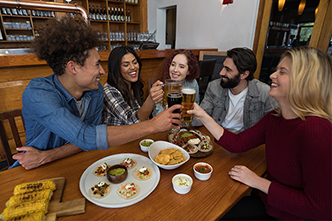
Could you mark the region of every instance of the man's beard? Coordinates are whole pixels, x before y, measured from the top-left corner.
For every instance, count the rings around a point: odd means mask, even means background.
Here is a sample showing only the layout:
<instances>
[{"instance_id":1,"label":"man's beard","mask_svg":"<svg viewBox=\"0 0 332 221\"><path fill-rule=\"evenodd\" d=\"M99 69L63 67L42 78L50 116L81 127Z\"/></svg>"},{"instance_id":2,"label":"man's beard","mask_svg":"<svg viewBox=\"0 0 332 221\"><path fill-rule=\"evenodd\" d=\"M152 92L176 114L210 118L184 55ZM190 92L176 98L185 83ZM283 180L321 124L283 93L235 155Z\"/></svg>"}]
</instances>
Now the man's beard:
<instances>
[{"instance_id":1,"label":"man's beard","mask_svg":"<svg viewBox=\"0 0 332 221\"><path fill-rule=\"evenodd\" d=\"M221 79L220 84L221 87L226 88L233 88L237 86L239 84L240 80L240 73L238 73L238 74L233 77L234 78L229 79L228 77L224 76L221 77L224 78L228 79L228 81L224 82L223 79Z\"/></svg>"}]
</instances>

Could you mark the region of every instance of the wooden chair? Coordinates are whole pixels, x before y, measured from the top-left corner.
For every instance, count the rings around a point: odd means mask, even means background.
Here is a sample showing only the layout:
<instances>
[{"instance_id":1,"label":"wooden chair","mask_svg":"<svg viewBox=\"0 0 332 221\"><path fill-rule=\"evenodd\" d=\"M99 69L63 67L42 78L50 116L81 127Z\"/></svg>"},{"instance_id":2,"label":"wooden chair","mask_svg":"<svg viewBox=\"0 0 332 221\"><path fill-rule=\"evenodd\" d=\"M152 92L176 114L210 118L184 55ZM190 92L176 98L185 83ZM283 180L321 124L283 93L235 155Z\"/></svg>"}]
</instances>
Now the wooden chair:
<instances>
[{"instance_id":1,"label":"wooden chair","mask_svg":"<svg viewBox=\"0 0 332 221\"><path fill-rule=\"evenodd\" d=\"M21 109L15 109L17 110L13 110L0 113L0 136L2 147L3 148L8 165L6 168L10 166L15 162L12 158L12 152L8 141L9 139L6 134L4 123L4 122L8 120L13 137L14 141L15 141L16 147L22 147L22 143L20 137L17 125L15 119L15 117L21 117L24 126L24 122L22 114Z\"/></svg>"}]
</instances>

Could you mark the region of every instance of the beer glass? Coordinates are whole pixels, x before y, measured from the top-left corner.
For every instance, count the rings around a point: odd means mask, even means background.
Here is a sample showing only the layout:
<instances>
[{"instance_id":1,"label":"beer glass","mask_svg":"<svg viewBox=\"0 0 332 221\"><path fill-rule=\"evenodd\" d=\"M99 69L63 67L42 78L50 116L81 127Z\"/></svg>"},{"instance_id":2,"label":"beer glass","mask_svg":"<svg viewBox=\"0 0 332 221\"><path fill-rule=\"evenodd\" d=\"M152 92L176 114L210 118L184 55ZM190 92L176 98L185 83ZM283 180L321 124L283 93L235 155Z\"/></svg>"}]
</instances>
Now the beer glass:
<instances>
[{"instance_id":1,"label":"beer glass","mask_svg":"<svg viewBox=\"0 0 332 221\"><path fill-rule=\"evenodd\" d=\"M182 113L182 126L187 128L191 127L192 117L192 115L187 113L188 110L192 110L195 98L196 89L193 87L183 87L181 91L182 91L182 104L183 108Z\"/></svg>"},{"instance_id":2,"label":"beer glass","mask_svg":"<svg viewBox=\"0 0 332 221\"><path fill-rule=\"evenodd\" d=\"M168 79L165 82L164 91L164 96L165 94L165 90L167 91L167 107L170 107L176 104L182 104L182 94L181 90L182 86L182 82L180 81ZM170 128L169 133L175 133L178 131L175 129ZM180 109L177 109L172 112L174 113L180 113ZM175 124L174 124L176 126L180 126ZM165 89L165 87L166 87L168 88Z\"/></svg>"},{"instance_id":3,"label":"beer glass","mask_svg":"<svg viewBox=\"0 0 332 221\"><path fill-rule=\"evenodd\" d=\"M174 80L170 79L166 79L164 83L164 89L163 106L165 108L167 108L168 104L168 93L181 93L182 81Z\"/></svg>"}]
</instances>

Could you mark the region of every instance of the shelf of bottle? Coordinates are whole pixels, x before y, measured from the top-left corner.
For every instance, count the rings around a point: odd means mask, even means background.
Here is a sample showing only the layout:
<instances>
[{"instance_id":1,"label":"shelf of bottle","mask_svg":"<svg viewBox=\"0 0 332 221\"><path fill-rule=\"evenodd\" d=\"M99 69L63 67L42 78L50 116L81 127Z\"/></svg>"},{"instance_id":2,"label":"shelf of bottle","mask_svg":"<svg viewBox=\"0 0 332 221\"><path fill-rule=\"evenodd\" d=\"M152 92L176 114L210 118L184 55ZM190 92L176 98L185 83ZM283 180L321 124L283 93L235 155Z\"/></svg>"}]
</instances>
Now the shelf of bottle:
<instances>
[{"instance_id":1,"label":"shelf of bottle","mask_svg":"<svg viewBox=\"0 0 332 221\"><path fill-rule=\"evenodd\" d=\"M138 6L141 4L137 3L132 3L126 2L127 5L131 5Z\"/></svg>"},{"instance_id":2,"label":"shelf of bottle","mask_svg":"<svg viewBox=\"0 0 332 221\"><path fill-rule=\"evenodd\" d=\"M0 43L30 43L33 41L14 41L0 40Z\"/></svg>"},{"instance_id":3,"label":"shelf of bottle","mask_svg":"<svg viewBox=\"0 0 332 221\"><path fill-rule=\"evenodd\" d=\"M53 19L56 17L46 17L36 16L32 16L33 19L45 19L46 20Z\"/></svg>"},{"instance_id":4,"label":"shelf of bottle","mask_svg":"<svg viewBox=\"0 0 332 221\"><path fill-rule=\"evenodd\" d=\"M2 17L19 18L28 18L31 16L19 15L14 15L2 14Z\"/></svg>"},{"instance_id":5,"label":"shelf of bottle","mask_svg":"<svg viewBox=\"0 0 332 221\"><path fill-rule=\"evenodd\" d=\"M107 1L111 3L124 4L124 2L117 1L113 0L109 0Z\"/></svg>"},{"instance_id":6,"label":"shelf of bottle","mask_svg":"<svg viewBox=\"0 0 332 221\"><path fill-rule=\"evenodd\" d=\"M29 29L24 28L26 29L20 28L6 28L6 31L30 31L30 32L33 30Z\"/></svg>"},{"instance_id":7,"label":"shelf of bottle","mask_svg":"<svg viewBox=\"0 0 332 221\"><path fill-rule=\"evenodd\" d=\"M103 23L107 23L109 21L105 20L92 20L91 18L90 22L96 22Z\"/></svg>"},{"instance_id":8,"label":"shelf of bottle","mask_svg":"<svg viewBox=\"0 0 332 221\"><path fill-rule=\"evenodd\" d=\"M124 4L124 3L128 5L130 4L131 5L139 5L140 3L139 2L137 3L126 2L122 1L108 0L109 3L115 3L120 4Z\"/></svg>"},{"instance_id":9,"label":"shelf of bottle","mask_svg":"<svg viewBox=\"0 0 332 221\"><path fill-rule=\"evenodd\" d=\"M127 24L140 25L140 22L127 22Z\"/></svg>"}]
</instances>

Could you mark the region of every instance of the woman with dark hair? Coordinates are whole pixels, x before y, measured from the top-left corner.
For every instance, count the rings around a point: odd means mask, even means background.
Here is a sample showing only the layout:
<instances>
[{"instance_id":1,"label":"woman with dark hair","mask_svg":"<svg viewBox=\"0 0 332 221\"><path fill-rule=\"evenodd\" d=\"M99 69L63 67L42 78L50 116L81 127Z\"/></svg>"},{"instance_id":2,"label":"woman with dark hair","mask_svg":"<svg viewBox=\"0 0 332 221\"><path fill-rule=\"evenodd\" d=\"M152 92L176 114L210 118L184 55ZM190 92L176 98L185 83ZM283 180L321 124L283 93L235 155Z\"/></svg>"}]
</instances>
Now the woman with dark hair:
<instances>
[{"instance_id":1,"label":"woman with dark hair","mask_svg":"<svg viewBox=\"0 0 332 221\"><path fill-rule=\"evenodd\" d=\"M146 120L148 119L156 103L161 102L163 95L162 87L156 86L162 82L158 81L151 87L150 92L145 102L143 96L143 89L144 85L140 76L142 64L140 59L136 53L131 47L124 46L113 49L108 59L108 77L107 82L104 86L104 106L102 116L103 123L110 125L124 125L131 124Z\"/></svg>"},{"instance_id":2,"label":"woman with dark hair","mask_svg":"<svg viewBox=\"0 0 332 221\"><path fill-rule=\"evenodd\" d=\"M197 59L191 51L183 49L177 49L172 52L167 58L166 57L157 71L158 71L159 78L163 83L166 79L170 79L182 81L185 87L194 87L196 90L195 102L199 104L199 86L196 80L199 76L199 69ZM153 116L155 116L159 113L164 110L164 109L161 103L157 103L153 112Z\"/></svg>"}]
</instances>

